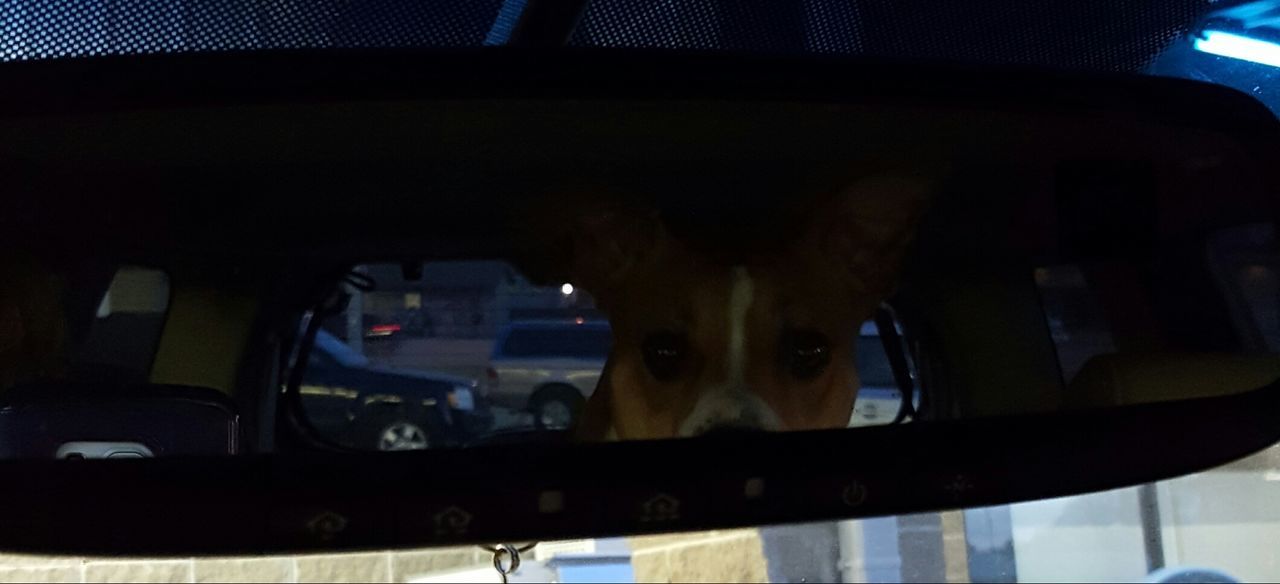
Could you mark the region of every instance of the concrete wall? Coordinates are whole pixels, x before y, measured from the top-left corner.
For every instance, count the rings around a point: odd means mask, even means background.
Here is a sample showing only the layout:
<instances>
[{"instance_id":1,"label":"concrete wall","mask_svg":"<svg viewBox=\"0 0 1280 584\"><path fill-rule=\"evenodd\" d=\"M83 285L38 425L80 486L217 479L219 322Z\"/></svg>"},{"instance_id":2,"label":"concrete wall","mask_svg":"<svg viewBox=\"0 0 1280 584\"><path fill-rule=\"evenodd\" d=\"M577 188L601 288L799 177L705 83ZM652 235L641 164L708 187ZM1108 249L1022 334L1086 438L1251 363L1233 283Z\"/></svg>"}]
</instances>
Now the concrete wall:
<instances>
[{"instance_id":1,"label":"concrete wall","mask_svg":"<svg viewBox=\"0 0 1280 584\"><path fill-rule=\"evenodd\" d=\"M768 582L768 569L759 529L740 529L736 530L720 530L688 534L663 535L629 538L632 553L632 564L636 582Z\"/></svg>"},{"instance_id":2,"label":"concrete wall","mask_svg":"<svg viewBox=\"0 0 1280 584\"><path fill-rule=\"evenodd\" d=\"M1147 574L1136 488L1132 488L1078 497L1070 497L1012 505L1011 512L1017 575L1022 582L1105 582L1141 580Z\"/></svg>"},{"instance_id":3,"label":"concrete wall","mask_svg":"<svg viewBox=\"0 0 1280 584\"><path fill-rule=\"evenodd\" d=\"M135 582L158 583L244 582L285 583L323 582L405 582L418 575L489 564L491 555L477 548L452 548L439 550L298 556L198 559L126 559L0 555L0 582Z\"/></svg>"},{"instance_id":4,"label":"concrete wall","mask_svg":"<svg viewBox=\"0 0 1280 584\"><path fill-rule=\"evenodd\" d=\"M198 559L127 559L0 555L0 582L253 582L276 583L333 582L407 582L416 578L491 566L491 554L475 546L432 550L274 557ZM636 582L768 582L767 566L758 529L742 529L628 538Z\"/></svg>"},{"instance_id":5,"label":"concrete wall","mask_svg":"<svg viewBox=\"0 0 1280 584\"><path fill-rule=\"evenodd\" d=\"M1167 565L1217 568L1242 581L1274 581L1280 578L1280 484L1280 444L1219 470L1182 477L1161 483L1158 488L1164 551Z\"/></svg>"},{"instance_id":6,"label":"concrete wall","mask_svg":"<svg viewBox=\"0 0 1280 584\"><path fill-rule=\"evenodd\" d=\"M1280 577L1280 555L1276 551L1280 536L1280 444L1257 454L1221 468L1157 483L1157 493L1162 547L1166 566L1214 568L1242 581L1274 581ZM1136 487L1081 496L1014 505L1010 507L1018 581L1075 581L1096 582L1141 580L1148 575Z\"/></svg>"}]
</instances>

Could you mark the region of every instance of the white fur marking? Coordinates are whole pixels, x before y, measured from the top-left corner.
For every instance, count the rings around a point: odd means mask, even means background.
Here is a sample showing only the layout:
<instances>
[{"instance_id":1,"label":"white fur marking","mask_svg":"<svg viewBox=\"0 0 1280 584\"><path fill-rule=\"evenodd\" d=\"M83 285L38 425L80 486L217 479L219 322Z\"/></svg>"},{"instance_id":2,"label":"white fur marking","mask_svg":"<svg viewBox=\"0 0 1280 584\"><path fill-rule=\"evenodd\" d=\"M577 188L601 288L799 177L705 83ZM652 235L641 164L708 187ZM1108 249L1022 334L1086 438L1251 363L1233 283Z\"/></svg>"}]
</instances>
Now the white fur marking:
<instances>
[{"instance_id":1,"label":"white fur marking","mask_svg":"<svg viewBox=\"0 0 1280 584\"><path fill-rule=\"evenodd\" d=\"M729 337L727 367L728 385L735 388L742 387L745 377L747 351L746 334L746 317L752 303L754 294L753 283L745 267L734 267L732 285L728 306Z\"/></svg>"},{"instance_id":2,"label":"white fur marking","mask_svg":"<svg viewBox=\"0 0 1280 584\"><path fill-rule=\"evenodd\" d=\"M678 429L678 434L685 437L697 435L721 425L739 426L743 425L765 430L776 430L782 427L781 421L768 405L747 387L746 375L748 350L746 319L754 297L753 283L746 269L742 267L734 268L728 304L728 338L726 358L726 379L722 384L712 387L704 388L693 410L683 421Z\"/></svg>"}]
</instances>

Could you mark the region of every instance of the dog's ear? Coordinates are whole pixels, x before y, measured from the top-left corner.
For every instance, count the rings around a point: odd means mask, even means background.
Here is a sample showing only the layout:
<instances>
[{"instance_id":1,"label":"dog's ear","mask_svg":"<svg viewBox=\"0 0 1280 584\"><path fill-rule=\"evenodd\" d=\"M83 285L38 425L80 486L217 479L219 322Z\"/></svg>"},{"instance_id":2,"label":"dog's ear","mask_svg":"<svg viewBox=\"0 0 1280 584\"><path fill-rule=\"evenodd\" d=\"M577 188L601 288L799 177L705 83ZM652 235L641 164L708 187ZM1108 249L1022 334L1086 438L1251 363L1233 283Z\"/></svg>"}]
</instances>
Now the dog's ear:
<instances>
[{"instance_id":1,"label":"dog's ear","mask_svg":"<svg viewBox=\"0 0 1280 584\"><path fill-rule=\"evenodd\" d=\"M585 210L578 216L572 235L571 281L590 293L598 305L606 308L618 289L637 266L654 258L666 241L665 230L657 212L639 208L619 206L610 207L600 206Z\"/></svg>"},{"instance_id":2,"label":"dog's ear","mask_svg":"<svg viewBox=\"0 0 1280 584\"><path fill-rule=\"evenodd\" d=\"M665 241L665 231L655 211L612 189L591 183L547 187L510 209L504 220L514 243L510 256L516 267L532 284L555 287L567 281L590 294L599 306L606 304L619 284L636 265L654 257L661 242Z\"/></svg>"},{"instance_id":3,"label":"dog's ear","mask_svg":"<svg viewBox=\"0 0 1280 584\"><path fill-rule=\"evenodd\" d=\"M860 180L816 208L802 243L805 249L822 253L844 277L861 309L869 312L892 292L897 283L905 254L914 238L917 225L929 202L933 180L903 175L879 175Z\"/></svg>"}]
</instances>

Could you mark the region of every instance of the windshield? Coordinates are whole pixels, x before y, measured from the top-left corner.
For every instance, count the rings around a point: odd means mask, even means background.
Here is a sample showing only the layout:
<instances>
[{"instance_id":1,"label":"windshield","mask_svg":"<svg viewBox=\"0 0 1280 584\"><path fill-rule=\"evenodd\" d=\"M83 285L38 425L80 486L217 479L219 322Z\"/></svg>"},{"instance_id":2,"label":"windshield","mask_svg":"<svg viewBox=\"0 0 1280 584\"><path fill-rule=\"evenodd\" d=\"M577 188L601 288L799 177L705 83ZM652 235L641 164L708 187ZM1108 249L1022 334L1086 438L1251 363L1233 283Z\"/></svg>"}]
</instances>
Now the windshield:
<instances>
[{"instance_id":1,"label":"windshield","mask_svg":"<svg viewBox=\"0 0 1280 584\"><path fill-rule=\"evenodd\" d=\"M689 533L540 543L525 552L511 582L601 582L706 581L810 582L1275 581L1280 572L1280 445L1230 465L1153 484L1080 496L1000 506L859 520ZM922 0L589 0L564 43L574 47L686 49L941 60L1182 77L1234 87L1280 112L1280 2L1181 0L1096 3L1002 0L947 4ZM503 46L519 33L512 24L534 0L244 2L190 0L57 2L8 0L0 1L0 61L205 52L364 48L442 48ZM527 324L500 329L455 288L369 297L365 313L316 333L315 349L344 369L383 364L480 379L478 394L496 401L520 386L503 359L553 356L601 360L608 354L609 329L587 322L581 329ZM474 547L268 557L131 559L0 555L0 581L498 582L492 552ZM1066 383L1087 358L1107 351L1112 342L1076 266L1045 266L1034 275ZM1240 327L1248 327L1263 351L1280 349L1280 282L1274 261L1231 253L1228 242L1208 251ZM867 387L894 391L897 385L875 337L863 331L856 358ZM498 426L522 427L539 421L522 409L532 392L524 392L517 406L494 406ZM886 424L894 413L866 409L899 403L869 392L854 416ZM556 313L539 305L523 313L530 322ZM402 348L450 347L429 357ZM558 288L545 292L554 302L573 293ZM158 322L162 309L135 311ZM111 338L103 347L124 347Z\"/></svg>"}]
</instances>

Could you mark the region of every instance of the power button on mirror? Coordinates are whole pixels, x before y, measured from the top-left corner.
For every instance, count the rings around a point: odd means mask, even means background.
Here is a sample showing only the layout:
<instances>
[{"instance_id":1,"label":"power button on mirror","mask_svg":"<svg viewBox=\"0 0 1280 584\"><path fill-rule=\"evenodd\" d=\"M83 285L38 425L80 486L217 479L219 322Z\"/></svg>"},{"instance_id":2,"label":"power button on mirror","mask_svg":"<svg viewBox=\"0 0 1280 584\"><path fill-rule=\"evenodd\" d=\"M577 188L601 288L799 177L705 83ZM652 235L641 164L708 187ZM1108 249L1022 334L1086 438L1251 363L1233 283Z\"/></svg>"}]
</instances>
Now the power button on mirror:
<instances>
[{"instance_id":1,"label":"power button on mirror","mask_svg":"<svg viewBox=\"0 0 1280 584\"><path fill-rule=\"evenodd\" d=\"M855 480L845 485L841 492L841 500L845 506L852 509L860 507L867 501L868 495L868 488L863 482Z\"/></svg>"}]
</instances>

